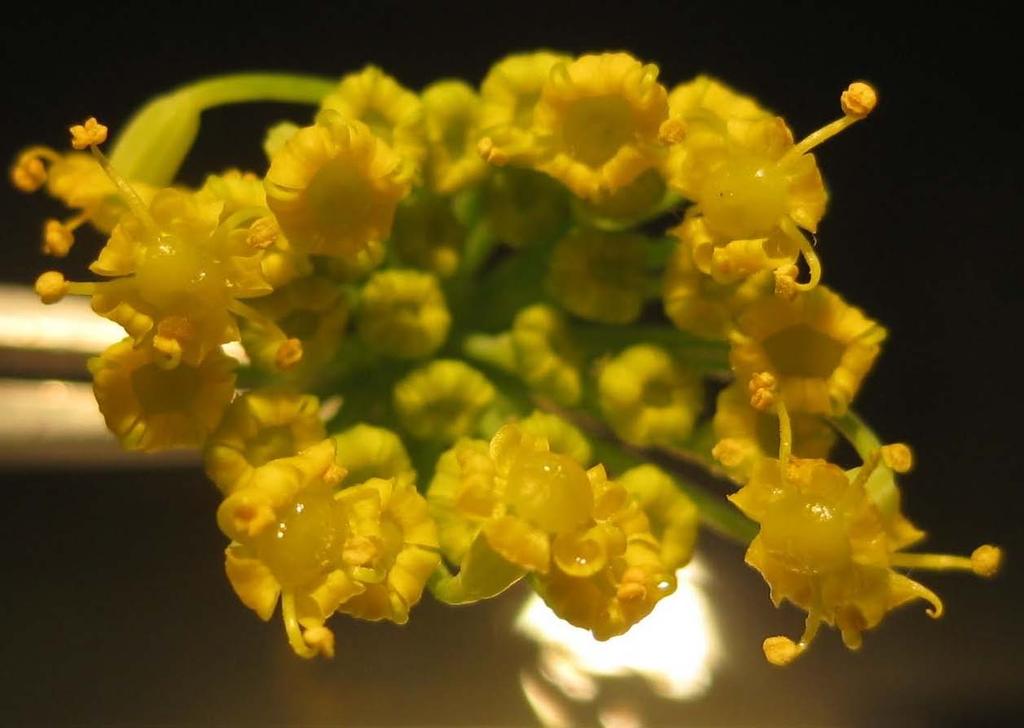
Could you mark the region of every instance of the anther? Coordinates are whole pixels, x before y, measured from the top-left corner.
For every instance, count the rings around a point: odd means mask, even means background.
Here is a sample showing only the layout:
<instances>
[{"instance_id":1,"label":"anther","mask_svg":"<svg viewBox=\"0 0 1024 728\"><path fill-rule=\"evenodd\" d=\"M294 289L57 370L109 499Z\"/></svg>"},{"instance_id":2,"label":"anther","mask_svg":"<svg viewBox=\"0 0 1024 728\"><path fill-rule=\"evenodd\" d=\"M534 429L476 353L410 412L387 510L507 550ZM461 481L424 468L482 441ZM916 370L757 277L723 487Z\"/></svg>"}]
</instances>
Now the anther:
<instances>
[{"instance_id":1,"label":"anther","mask_svg":"<svg viewBox=\"0 0 1024 728\"><path fill-rule=\"evenodd\" d=\"M751 406L760 411L766 411L775 404L775 396L776 378L769 372L760 372L754 374L748 383L748 388L751 393L751 397L750 402Z\"/></svg>"},{"instance_id":2,"label":"anther","mask_svg":"<svg viewBox=\"0 0 1024 728\"><path fill-rule=\"evenodd\" d=\"M20 155L10 170L10 180L14 187L23 192L29 193L37 191L47 180L47 171L38 153L32 149Z\"/></svg>"},{"instance_id":3,"label":"anther","mask_svg":"<svg viewBox=\"0 0 1024 728\"><path fill-rule=\"evenodd\" d=\"M795 265L791 265L778 268L774 272L774 291L777 296L786 301L793 301L797 296L799 292L799 285L796 280L798 269Z\"/></svg>"},{"instance_id":4,"label":"anther","mask_svg":"<svg viewBox=\"0 0 1024 728\"><path fill-rule=\"evenodd\" d=\"M58 220L54 219L49 219L44 222L42 251L46 254L55 257L66 257L74 243L74 236L71 228Z\"/></svg>"},{"instance_id":5,"label":"anther","mask_svg":"<svg viewBox=\"0 0 1024 728\"><path fill-rule=\"evenodd\" d=\"M249 247L256 249L264 249L270 246L277 240L279 233L279 229L274 218L267 216L255 220L249 227L246 243Z\"/></svg>"},{"instance_id":6,"label":"anther","mask_svg":"<svg viewBox=\"0 0 1024 728\"><path fill-rule=\"evenodd\" d=\"M48 305L59 302L68 293L69 285L63 274L57 271L47 271L40 275L37 279L34 286L35 291L43 303Z\"/></svg>"},{"instance_id":7,"label":"anther","mask_svg":"<svg viewBox=\"0 0 1024 728\"><path fill-rule=\"evenodd\" d=\"M302 360L303 354L303 349L301 341L296 338L288 338L279 345L275 355L275 365L279 370L284 371L292 369Z\"/></svg>"},{"instance_id":8,"label":"anther","mask_svg":"<svg viewBox=\"0 0 1024 728\"><path fill-rule=\"evenodd\" d=\"M872 86L864 82L853 82L841 95L841 107L844 113L848 116L859 118L863 118L873 111L877 104L877 93Z\"/></svg>"},{"instance_id":9,"label":"anther","mask_svg":"<svg viewBox=\"0 0 1024 728\"><path fill-rule=\"evenodd\" d=\"M318 654L330 659L334 658L335 650L335 638L333 633L330 629L323 625L316 625L305 630L302 635L304 642Z\"/></svg>"},{"instance_id":10,"label":"anther","mask_svg":"<svg viewBox=\"0 0 1024 728\"><path fill-rule=\"evenodd\" d=\"M76 150L83 150L106 142L108 130L106 126L98 122L95 117L90 117L81 124L72 126L69 129L71 136L71 145Z\"/></svg>"},{"instance_id":11,"label":"anther","mask_svg":"<svg viewBox=\"0 0 1024 728\"><path fill-rule=\"evenodd\" d=\"M479 140L477 148L479 155L489 164L496 166L504 166L508 161L508 157L494 142L490 137L484 137Z\"/></svg>"},{"instance_id":12,"label":"anther","mask_svg":"<svg viewBox=\"0 0 1024 728\"><path fill-rule=\"evenodd\" d=\"M786 666L795 660L804 650L790 638L783 636L774 636L765 639L762 646L766 659L772 664L778 666Z\"/></svg>"},{"instance_id":13,"label":"anther","mask_svg":"<svg viewBox=\"0 0 1024 728\"><path fill-rule=\"evenodd\" d=\"M686 125L683 120L675 117L670 117L661 124L658 131L658 137L660 142L664 145L672 145L681 143L686 138Z\"/></svg>"},{"instance_id":14,"label":"anther","mask_svg":"<svg viewBox=\"0 0 1024 728\"><path fill-rule=\"evenodd\" d=\"M897 473L905 473L910 471L913 466L913 455L911 449L906 444L900 443L895 443L888 445L882 446L880 450L883 463L892 470Z\"/></svg>"},{"instance_id":15,"label":"anther","mask_svg":"<svg viewBox=\"0 0 1024 728\"><path fill-rule=\"evenodd\" d=\"M726 467L735 467L739 465L743 457L743 449L735 439L731 438L724 438L716 443L712 449L711 454L716 460Z\"/></svg>"},{"instance_id":16,"label":"anther","mask_svg":"<svg viewBox=\"0 0 1024 728\"><path fill-rule=\"evenodd\" d=\"M970 558L972 571L979 576L989 578L995 575L998 571L1001 565L1002 559L1002 551L998 547L986 544L978 547L972 553Z\"/></svg>"}]
</instances>

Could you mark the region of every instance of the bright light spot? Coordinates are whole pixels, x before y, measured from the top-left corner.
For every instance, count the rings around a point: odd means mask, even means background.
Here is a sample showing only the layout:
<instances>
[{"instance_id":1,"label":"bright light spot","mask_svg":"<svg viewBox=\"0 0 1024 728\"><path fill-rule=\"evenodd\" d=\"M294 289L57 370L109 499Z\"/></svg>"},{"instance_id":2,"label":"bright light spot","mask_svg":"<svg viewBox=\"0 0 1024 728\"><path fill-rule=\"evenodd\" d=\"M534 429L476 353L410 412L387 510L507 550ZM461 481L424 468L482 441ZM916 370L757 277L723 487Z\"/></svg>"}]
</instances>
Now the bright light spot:
<instances>
[{"instance_id":1,"label":"bright light spot","mask_svg":"<svg viewBox=\"0 0 1024 728\"><path fill-rule=\"evenodd\" d=\"M707 598L699 588L704 572L697 560L678 572L678 587L675 593L663 599L651 613L624 635L602 642L595 640L588 631L574 627L559 618L534 594L526 602L516 621L516 629L541 645L541 672L568 696L577 700L593 698L597 694L586 687L589 676L606 677L634 674L642 676L658 694L671 699L680 700L696 697L707 690L720 654L718 633Z\"/></svg>"}]
</instances>

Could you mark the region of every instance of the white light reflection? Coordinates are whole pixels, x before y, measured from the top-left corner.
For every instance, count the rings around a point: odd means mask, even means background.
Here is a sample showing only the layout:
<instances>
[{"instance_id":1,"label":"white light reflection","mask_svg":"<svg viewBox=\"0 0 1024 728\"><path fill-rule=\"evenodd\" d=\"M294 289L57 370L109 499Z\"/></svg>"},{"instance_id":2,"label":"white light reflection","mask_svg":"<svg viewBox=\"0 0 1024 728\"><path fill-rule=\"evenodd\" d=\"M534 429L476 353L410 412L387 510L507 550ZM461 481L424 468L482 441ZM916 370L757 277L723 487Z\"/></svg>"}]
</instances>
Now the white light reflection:
<instances>
[{"instance_id":1,"label":"white light reflection","mask_svg":"<svg viewBox=\"0 0 1024 728\"><path fill-rule=\"evenodd\" d=\"M675 593L663 599L651 613L624 635L602 642L595 640L588 631L574 627L560 619L534 594L528 599L516 621L516 629L541 645L540 668L543 675L571 699L588 701L595 698L598 688L592 677L608 677L635 674L643 677L657 694L673 700L691 699L705 692L710 685L712 674L720 659L720 640L709 603L700 586L706 572L696 560L678 572L678 587Z\"/></svg>"}]
</instances>

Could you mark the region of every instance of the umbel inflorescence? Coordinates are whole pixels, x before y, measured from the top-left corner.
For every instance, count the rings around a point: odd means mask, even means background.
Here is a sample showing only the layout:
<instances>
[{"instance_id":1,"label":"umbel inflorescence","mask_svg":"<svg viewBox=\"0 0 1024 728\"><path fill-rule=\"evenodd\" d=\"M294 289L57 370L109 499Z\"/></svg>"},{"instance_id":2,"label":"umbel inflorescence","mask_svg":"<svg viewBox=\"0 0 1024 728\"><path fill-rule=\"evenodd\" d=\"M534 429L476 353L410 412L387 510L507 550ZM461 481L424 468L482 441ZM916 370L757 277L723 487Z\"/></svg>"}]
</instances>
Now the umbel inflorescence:
<instances>
[{"instance_id":1,"label":"umbel inflorescence","mask_svg":"<svg viewBox=\"0 0 1024 728\"><path fill-rule=\"evenodd\" d=\"M70 294L89 296L94 312L123 326L127 337L89 362L97 401L110 429L129 450L201 447L207 473L223 495L216 519L227 538L226 575L242 603L268 621L279 605L289 643L303 658L334 653L333 614L405 623L426 588L439 601L461 605L492 597L524 579L558 615L603 640L624 633L676 587L676 572L691 559L699 522L749 544L745 560L764 575L776 605L787 599L808 614L802 638L767 638L764 653L775 664L789 663L808 646L822 623L835 626L850 649L893 608L920 598L937 618L943 603L903 569L963 569L990 577L1001 561L998 548L982 545L969 558L909 552L925 535L903 516L896 478L913 464L908 446L882 443L850 408L886 337L885 328L825 286L814 237L828 197L812 150L870 113L878 101L871 85L855 82L840 96L841 117L797 142L784 120L707 75L667 88L654 67L622 52L572 56L542 51L509 56L493 66L478 87L447 78L415 93L372 65L335 81L278 74L245 74L204 80L153 100L130 121L106 157L107 128L92 118L71 128L73 152L33 146L15 160L10 179L26 193L43 187L73 212L44 224L43 252L62 258L86 222L107 237L83 283L46 271L35 286L45 304ZM174 181L206 108L245 101L289 101L319 106L311 121L279 123L263 139L268 164L262 174L232 169L213 174L196 190ZM735 482L728 501L691 483L695 463ZM838 438L848 440L862 462L847 470L827 460ZM223 344L243 344L244 362L224 354Z\"/></svg>"}]
</instances>

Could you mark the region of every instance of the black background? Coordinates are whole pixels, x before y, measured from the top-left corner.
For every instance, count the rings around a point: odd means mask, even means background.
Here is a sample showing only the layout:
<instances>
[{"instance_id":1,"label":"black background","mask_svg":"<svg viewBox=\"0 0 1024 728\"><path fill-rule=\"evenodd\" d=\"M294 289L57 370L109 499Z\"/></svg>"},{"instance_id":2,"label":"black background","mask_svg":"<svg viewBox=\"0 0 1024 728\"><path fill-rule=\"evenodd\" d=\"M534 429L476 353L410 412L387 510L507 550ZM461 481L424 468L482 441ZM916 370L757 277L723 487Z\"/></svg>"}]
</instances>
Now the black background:
<instances>
[{"instance_id":1,"label":"black background","mask_svg":"<svg viewBox=\"0 0 1024 728\"><path fill-rule=\"evenodd\" d=\"M94 114L115 127L149 96L206 74L265 68L339 75L373 61L414 89L447 75L478 82L490 64L508 52L549 46L573 52L625 49L659 64L666 86L709 71L785 116L799 137L836 116L838 92L852 79L875 82L882 101L872 118L828 143L817 155L832 196L819 241L827 283L889 326L891 337L857 407L887 438L914 444L920 464L906 482L907 515L930 531L930 549L964 552L987 540L1009 547L1005 572L991 583L955 575L924 578L946 598L948 615L934 624L913 607L891 616L858 655L847 655L830 631L799 664L780 672L760 662L760 637L799 629L795 611L772 611L760 579L740 564L740 550L708 538L705 546L728 639L730 664L706 698L693 704L647 704L648 717L663 724L1021 725L1021 578L1021 347L1020 62L1016 23L980 5L951 12L920 4L829 8L807 3L750 9L736 3L560 4L324 3L317 11L284 1L268 12L246 4L81 4L71 11L36 2L4 13L0 65L4 103L0 156L5 161L30 142L64 146L68 124ZM507 635L515 597L469 611L443 610L425 600L406 629L337 622L340 654L333 666L310 665L288 657L278 622L264 628L237 604L222 578L214 493L196 469L153 472L0 471L0 574L4 587L0 649L0 723L21 724L259 724L304 723L518 725L533 721L516 688L518 664L530 660L530 646ZM210 113L183 176L197 183L205 172L243 163L262 173L259 140L265 125L286 115L280 107L241 107ZM56 210L46 199L1 190L0 281L27 283L46 265L36 248L41 220ZM74 271L91 253L82 245L65 269Z\"/></svg>"}]
</instances>

